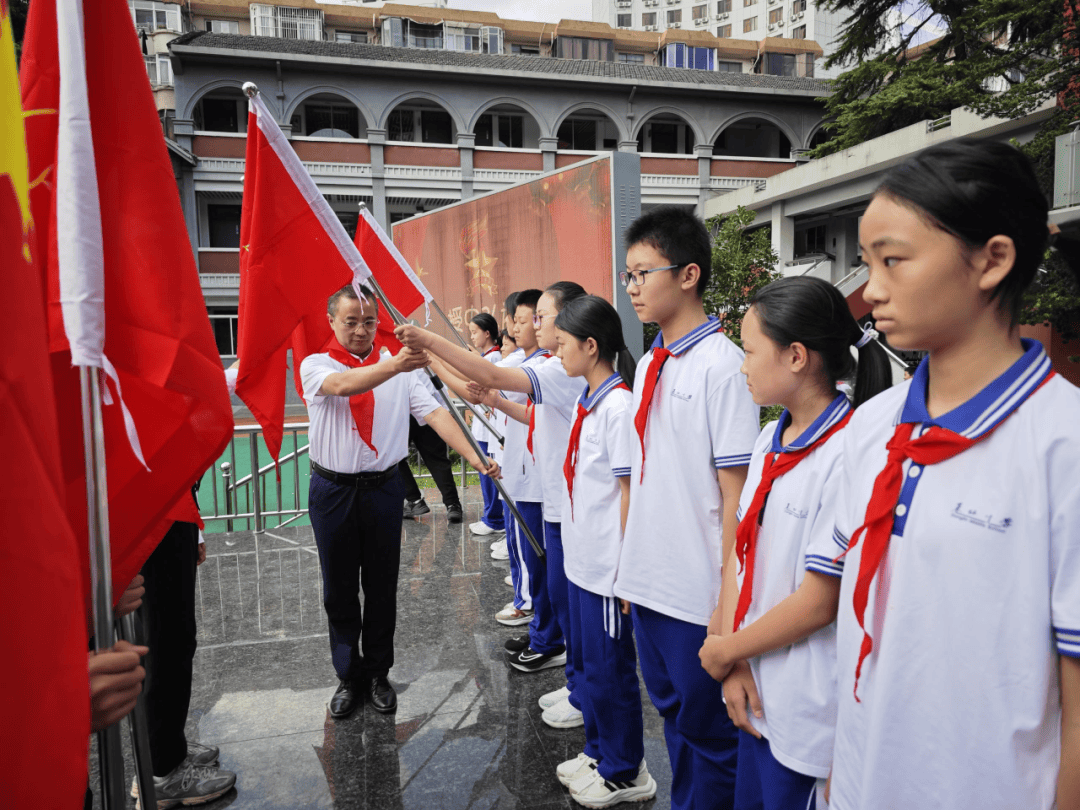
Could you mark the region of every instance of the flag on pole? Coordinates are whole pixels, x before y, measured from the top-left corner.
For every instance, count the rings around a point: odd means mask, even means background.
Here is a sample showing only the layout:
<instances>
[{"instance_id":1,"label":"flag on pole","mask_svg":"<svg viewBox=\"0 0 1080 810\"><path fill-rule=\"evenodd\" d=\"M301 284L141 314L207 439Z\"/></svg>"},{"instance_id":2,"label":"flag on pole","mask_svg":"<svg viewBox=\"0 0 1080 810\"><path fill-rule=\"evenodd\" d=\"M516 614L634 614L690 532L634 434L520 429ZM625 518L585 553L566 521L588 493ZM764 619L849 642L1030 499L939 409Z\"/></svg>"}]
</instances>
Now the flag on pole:
<instances>
[{"instance_id":1,"label":"flag on pole","mask_svg":"<svg viewBox=\"0 0 1080 810\"><path fill-rule=\"evenodd\" d=\"M164 534L170 509L224 450L232 433L231 408L180 206L177 188L129 8L123 0L99 0L84 15L81 0L38 0L29 9L20 76L32 183L30 199L45 280L51 368L57 404L67 515L86 549L86 474L82 440L78 364L102 368L108 375L103 413L114 595L117 599Z\"/></svg>"},{"instance_id":2,"label":"flag on pole","mask_svg":"<svg viewBox=\"0 0 1080 810\"><path fill-rule=\"evenodd\" d=\"M256 91L250 99L241 226L238 346L239 365L236 392L262 427L271 458L278 459L283 433L287 353L291 348L295 386L302 396L298 367L306 355L321 351L332 332L326 317L326 301L333 292L350 283L359 285L371 277L370 270L282 132L276 120Z\"/></svg>"},{"instance_id":3,"label":"flag on pole","mask_svg":"<svg viewBox=\"0 0 1080 810\"><path fill-rule=\"evenodd\" d=\"M79 547L66 513L55 402L50 374L43 290L35 254L27 155L12 32L7 3L0 0L0 267L4 268L4 294L0 299L0 313L11 344L0 355L0 426L5 455L0 484L0 505L6 526L0 545L0 566L6 581L0 592L0 613L3 617L10 665L0 668L0 692L9 697L5 706L5 733L0 741L0 758L4 763L4 805L14 807L80 807L87 776L87 741L90 730L87 679L87 631L82 575L87 549Z\"/></svg>"},{"instance_id":4,"label":"flag on pole","mask_svg":"<svg viewBox=\"0 0 1080 810\"><path fill-rule=\"evenodd\" d=\"M406 318L423 304L425 308L426 321L430 319L430 303L433 297L371 213L366 207L361 207L358 222L355 243L368 266L391 303Z\"/></svg>"}]
</instances>

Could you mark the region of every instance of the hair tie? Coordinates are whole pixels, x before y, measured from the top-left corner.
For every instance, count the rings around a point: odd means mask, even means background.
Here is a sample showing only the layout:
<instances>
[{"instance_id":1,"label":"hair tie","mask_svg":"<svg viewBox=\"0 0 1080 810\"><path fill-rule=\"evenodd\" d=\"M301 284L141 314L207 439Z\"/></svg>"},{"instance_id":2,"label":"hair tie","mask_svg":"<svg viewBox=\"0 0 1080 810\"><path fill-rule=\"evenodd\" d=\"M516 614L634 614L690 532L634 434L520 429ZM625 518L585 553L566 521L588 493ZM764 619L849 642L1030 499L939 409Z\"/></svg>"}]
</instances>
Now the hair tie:
<instances>
[{"instance_id":1,"label":"hair tie","mask_svg":"<svg viewBox=\"0 0 1080 810\"><path fill-rule=\"evenodd\" d=\"M872 340L878 339L879 335L878 331L870 326L862 328L862 334L855 344L855 348L860 349Z\"/></svg>"}]
</instances>

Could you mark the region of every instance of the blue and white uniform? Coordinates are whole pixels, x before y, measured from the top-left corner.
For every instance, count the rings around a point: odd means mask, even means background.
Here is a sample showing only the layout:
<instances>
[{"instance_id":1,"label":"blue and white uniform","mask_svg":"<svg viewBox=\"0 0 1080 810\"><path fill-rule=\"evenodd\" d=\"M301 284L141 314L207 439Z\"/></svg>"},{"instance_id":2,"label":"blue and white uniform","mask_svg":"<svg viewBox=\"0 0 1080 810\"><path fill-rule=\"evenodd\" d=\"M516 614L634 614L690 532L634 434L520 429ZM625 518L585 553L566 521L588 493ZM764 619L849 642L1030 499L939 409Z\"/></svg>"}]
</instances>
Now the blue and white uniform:
<instances>
[{"instance_id":1,"label":"blue and white uniform","mask_svg":"<svg viewBox=\"0 0 1080 810\"><path fill-rule=\"evenodd\" d=\"M700 665L698 654L720 594L723 504L717 478L718 468L747 466L760 429L759 414L740 371L744 353L719 331L717 320L712 318L667 347L675 355L667 360L654 390L645 441L647 460L642 479L642 456L638 437L632 432L632 461L630 506L614 593L632 603L639 658L650 697L665 721L665 734L673 770L672 807L678 810L732 801L737 733L726 713L721 687ZM652 350L637 365L632 412L638 412Z\"/></svg>"},{"instance_id":2,"label":"blue and white uniform","mask_svg":"<svg viewBox=\"0 0 1080 810\"><path fill-rule=\"evenodd\" d=\"M839 697L830 808L940 807L961 810L1020 808L1046 810L1053 807L1060 760L1061 713L1058 656L1080 656L1080 391L1058 375L1047 380L1052 365L1039 343L1024 340L1025 355L969 401L934 419L927 412L928 363L924 361L910 380L861 405L842 435L843 479L834 540L810 549L823 557L840 554L863 521L875 478L886 462L886 446L899 423L915 423L915 437L934 424L980 442L946 461L924 467L906 460L888 551L870 588L864 623L874 645L862 668L855 699L855 670L863 635L853 613L853 592L862 554L861 540L844 558L837 630Z\"/></svg>"},{"instance_id":3,"label":"blue and white uniform","mask_svg":"<svg viewBox=\"0 0 1080 810\"><path fill-rule=\"evenodd\" d=\"M503 505L496 487L491 478L481 474L480 482L483 504L482 522L490 528L499 531L504 529ZM483 453L495 457L495 448L499 447L498 439L478 419L474 418L471 426L472 434ZM498 347L492 347L482 357L495 365L503 360ZM493 420L496 412L493 410L489 422L497 428Z\"/></svg>"}]
</instances>

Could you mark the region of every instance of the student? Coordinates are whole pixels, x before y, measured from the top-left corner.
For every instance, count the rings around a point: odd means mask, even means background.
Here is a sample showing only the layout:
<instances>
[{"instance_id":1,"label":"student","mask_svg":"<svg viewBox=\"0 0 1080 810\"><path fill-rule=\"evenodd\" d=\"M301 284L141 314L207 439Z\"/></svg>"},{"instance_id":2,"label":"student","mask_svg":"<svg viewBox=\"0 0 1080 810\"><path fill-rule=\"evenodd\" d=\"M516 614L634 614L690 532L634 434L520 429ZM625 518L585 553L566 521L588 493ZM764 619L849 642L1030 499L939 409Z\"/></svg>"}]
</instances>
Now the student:
<instances>
[{"instance_id":1,"label":"student","mask_svg":"<svg viewBox=\"0 0 1080 810\"><path fill-rule=\"evenodd\" d=\"M631 604L641 668L650 697L664 719L666 740L672 768L672 808L730 808L733 799L737 735L723 705L722 687L701 668L697 655L708 630L719 632L719 619L709 628L719 598L721 563L734 545L738 500L759 428L758 411L739 372L743 353L721 333L716 319L705 315L702 298L709 280L712 244L704 222L682 209L664 205L641 216L627 229L627 271L621 275L640 321L658 323L661 334L637 367L633 398L634 426L630 504L614 593Z\"/></svg>"},{"instance_id":2,"label":"student","mask_svg":"<svg viewBox=\"0 0 1080 810\"><path fill-rule=\"evenodd\" d=\"M841 438L843 476L834 544L810 553L844 556L837 625L839 699L830 802L832 810L896 807L1072 809L1080 806L1080 428L1080 391L1055 374L1041 345L1018 335L1020 300L1042 261L1047 242L1047 204L1028 159L1006 143L960 139L926 149L895 168L880 185L860 224L860 243L870 276L863 297L871 305L876 328L898 349L928 351L912 378L859 407Z\"/></svg>"},{"instance_id":3,"label":"student","mask_svg":"<svg viewBox=\"0 0 1080 810\"><path fill-rule=\"evenodd\" d=\"M621 321L612 305L598 296L583 296L566 304L555 319L559 357L569 377L588 383L579 397L563 468L562 530L570 617L566 635L578 666L574 694L582 708L586 735L585 751L557 767L557 775L577 802L589 807L605 807L623 801L643 801L655 796L656 784L644 766L642 709L631 623L624 620L613 592L626 513L629 503L632 428L631 393L635 364L624 345Z\"/></svg>"},{"instance_id":4,"label":"student","mask_svg":"<svg viewBox=\"0 0 1080 810\"><path fill-rule=\"evenodd\" d=\"M515 591L515 600L511 603L511 607L531 610L531 595L519 593L520 575L520 562L517 556L511 558L507 538L515 535L513 524L514 517L503 503L505 536L491 544L491 555L493 559L509 561L511 566L511 586ZM518 346L514 336L515 330L514 317L518 292L513 292L504 300L504 327L501 333L502 341L502 361L497 361L495 365L512 368L520 366L526 358L526 353ZM493 424L503 434L505 442L507 435L507 415L503 412L492 409L494 419ZM494 457L502 464L505 448L497 444L492 449ZM514 493L507 490L511 497L516 499Z\"/></svg>"},{"instance_id":5,"label":"student","mask_svg":"<svg viewBox=\"0 0 1080 810\"><path fill-rule=\"evenodd\" d=\"M500 351L504 359L514 352L518 349L517 345L512 335L505 329L503 329L500 334L501 340L501 346Z\"/></svg>"},{"instance_id":6,"label":"student","mask_svg":"<svg viewBox=\"0 0 1080 810\"><path fill-rule=\"evenodd\" d=\"M479 313L471 319L468 325L471 342L483 358L495 364L503 359L499 334L499 327L493 316L488 313ZM503 508L496 487L490 478L482 476L480 481L484 507L481 519L470 525L470 531L474 534L482 537L496 534L504 530ZM475 418L472 425L472 432L483 453L487 453L499 443L495 436Z\"/></svg>"},{"instance_id":7,"label":"student","mask_svg":"<svg viewBox=\"0 0 1080 810\"><path fill-rule=\"evenodd\" d=\"M823 783L831 767L836 708L835 619L840 586L839 567L830 557L806 554L811 540L819 535L831 543L839 479L840 433L853 409L836 384L856 372L852 346L860 352L855 385L855 406L888 387L892 377L884 350L858 326L838 288L823 280L806 276L780 279L757 291L742 322L743 374L756 404L785 406L779 420L765 426L755 446L741 499L736 548L724 567L721 600L721 635L709 635L700 652L703 667L717 680L724 680L728 714L740 730L735 806L739 810L803 810L812 806L819 778ZM748 699L758 712L746 711Z\"/></svg>"}]
</instances>

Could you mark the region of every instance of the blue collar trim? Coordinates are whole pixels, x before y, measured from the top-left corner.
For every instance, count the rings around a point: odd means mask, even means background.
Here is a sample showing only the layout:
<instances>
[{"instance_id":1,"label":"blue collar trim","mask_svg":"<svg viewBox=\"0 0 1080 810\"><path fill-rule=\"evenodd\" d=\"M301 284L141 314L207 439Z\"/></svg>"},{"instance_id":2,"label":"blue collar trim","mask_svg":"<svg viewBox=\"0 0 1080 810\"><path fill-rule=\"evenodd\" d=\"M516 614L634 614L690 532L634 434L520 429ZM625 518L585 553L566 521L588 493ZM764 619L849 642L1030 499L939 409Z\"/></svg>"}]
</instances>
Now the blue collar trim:
<instances>
[{"instance_id":1,"label":"blue collar trim","mask_svg":"<svg viewBox=\"0 0 1080 810\"><path fill-rule=\"evenodd\" d=\"M522 362L527 362L535 357L539 356L543 356L550 357L551 355L549 351L545 349L539 348L539 349L524 359L526 360Z\"/></svg>"},{"instance_id":2,"label":"blue collar trim","mask_svg":"<svg viewBox=\"0 0 1080 810\"><path fill-rule=\"evenodd\" d=\"M707 321L672 343L669 349L673 355L680 356L706 337L718 331L719 327L718 317L709 315ZM650 349L660 348L664 347L663 335L661 331L654 340Z\"/></svg>"},{"instance_id":3,"label":"blue collar trim","mask_svg":"<svg viewBox=\"0 0 1080 810\"><path fill-rule=\"evenodd\" d=\"M896 423L914 423L940 427L971 439L977 438L993 429L1011 414L1052 372L1052 364L1039 341L1024 338L1022 343L1026 352L1012 366L968 401L936 419L930 417L925 403L928 379L928 359L922 360L913 376L905 402Z\"/></svg>"},{"instance_id":4,"label":"blue collar trim","mask_svg":"<svg viewBox=\"0 0 1080 810\"><path fill-rule=\"evenodd\" d=\"M582 393L578 401L587 411L591 411L607 394L622 382L621 377L617 372L608 378L590 395L588 395L588 386Z\"/></svg>"},{"instance_id":5,"label":"blue collar trim","mask_svg":"<svg viewBox=\"0 0 1080 810\"><path fill-rule=\"evenodd\" d=\"M842 393L838 393L834 399L800 436L785 447L782 443L782 435L791 418L789 412L785 409L780 417L773 435L770 451L774 453L800 451L812 446L824 434L847 415L852 409L847 397Z\"/></svg>"}]
</instances>

